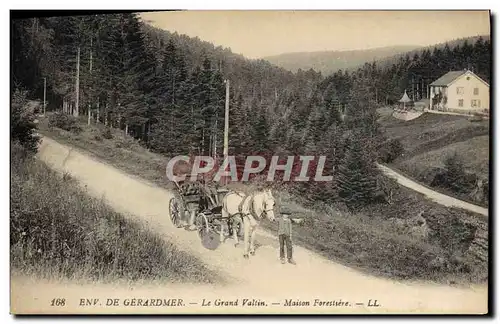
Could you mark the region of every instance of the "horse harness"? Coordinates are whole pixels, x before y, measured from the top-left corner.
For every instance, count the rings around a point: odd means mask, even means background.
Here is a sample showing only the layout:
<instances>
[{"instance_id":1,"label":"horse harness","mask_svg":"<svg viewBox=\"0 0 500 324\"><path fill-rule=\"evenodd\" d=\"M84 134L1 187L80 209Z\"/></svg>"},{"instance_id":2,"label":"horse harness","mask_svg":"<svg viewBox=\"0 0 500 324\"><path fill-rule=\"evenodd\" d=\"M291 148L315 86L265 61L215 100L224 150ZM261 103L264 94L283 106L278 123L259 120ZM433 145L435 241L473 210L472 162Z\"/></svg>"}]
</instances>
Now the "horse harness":
<instances>
[{"instance_id":1,"label":"horse harness","mask_svg":"<svg viewBox=\"0 0 500 324\"><path fill-rule=\"evenodd\" d=\"M241 197L243 197L243 199L239 205L238 208L239 214L243 217L249 217L250 215L257 219L261 218L261 215L257 215L254 209L254 205L253 202L255 197L255 193L250 194L252 195L243 196L239 193L235 193L237 194ZM249 207L249 212L248 214L244 214L242 209L246 201L248 201ZM266 209L262 212L266 213L271 210L272 210L272 208L270 209Z\"/></svg>"},{"instance_id":2,"label":"horse harness","mask_svg":"<svg viewBox=\"0 0 500 324\"><path fill-rule=\"evenodd\" d=\"M256 214L253 207L254 194L248 195L246 195L240 192L235 191L231 191L231 192L227 194L233 193L243 198L241 202L238 206L238 213L236 214L230 215L230 217L233 217L239 214L243 217L248 217L251 215L257 218L260 218ZM243 209L244 204L248 199L249 207L249 212L248 214L244 214L242 209ZM229 215L229 212L226 206L225 210Z\"/></svg>"},{"instance_id":3,"label":"horse harness","mask_svg":"<svg viewBox=\"0 0 500 324\"><path fill-rule=\"evenodd\" d=\"M250 214L256 218L258 218L258 217L255 212L253 206L254 194L252 194L245 197L244 198L241 202L238 207L239 214L243 216L241 217L249 217ZM249 212L248 214L244 214L242 210L244 205L247 200L248 200L249 208Z\"/></svg>"}]
</instances>

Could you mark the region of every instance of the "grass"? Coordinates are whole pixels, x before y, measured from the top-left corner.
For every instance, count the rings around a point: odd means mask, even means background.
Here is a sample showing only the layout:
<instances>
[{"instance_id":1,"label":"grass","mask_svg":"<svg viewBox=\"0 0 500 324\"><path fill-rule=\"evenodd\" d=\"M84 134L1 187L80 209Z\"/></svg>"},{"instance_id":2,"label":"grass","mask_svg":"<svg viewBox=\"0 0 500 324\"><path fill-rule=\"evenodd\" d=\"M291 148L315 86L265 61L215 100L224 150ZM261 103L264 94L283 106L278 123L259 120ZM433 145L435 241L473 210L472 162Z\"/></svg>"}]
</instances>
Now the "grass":
<instances>
[{"instance_id":1,"label":"grass","mask_svg":"<svg viewBox=\"0 0 500 324\"><path fill-rule=\"evenodd\" d=\"M285 192L278 193L280 203L289 207L295 215L305 218L304 226L294 226L294 242L316 251L326 257L348 266L366 272L390 278L466 284L472 282L484 282L487 278L487 262L477 261L468 251L477 230L484 226L484 220L477 219L470 213L464 211L442 207L405 188L399 188L392 205L378 205L356 213L350 213L340 205L334 206L317 203L308 208L304 208L302 203L298 202L296 197ZM422 211L428 225L428 236L412 235L412 220ZM272 230L277 230L276 224L264 221L263 225ZM402 226L396 226L401 219L407 223Z\"/></svg>"},{"instance_id":2,"label":"grass","mask_svg":"<svg viewBox=\"0 0 500 324\"><path fill-rule=\"evenodd\" d=\"M49 127L47 118L40 119L39 129L40 133L57 139L62 142L84 150L90 153L94 156L115 166L131 174L139 176L155 183L163 185L166 181L165 170L168 158L151 152L139 144L138 141L129 136L124 136L124 132L114 128L107 128L102 124L94 124L89 127L86 124L86 118L80 120L81 130L77 133L53 127ZM112 138L106 138L106 133L108 129Z\"/></svg>"},{"instance_id":3,"label":"grass","mask_svg":"<svg viewBox=\"0 0 500 324\"><path fill-rule=\"evenodd\" d=\"M25 155L21 146L12 145L11 181L10 256L12 269L18 273L53 279L65 278L108 282L127 281L196 282L213 283L221 280L216 274L204 266L200 260L181 251L158 235L151 232L142 225L129 220L113 210L102 201L89 197L68 174L60 175L38 160Z\"/></svg>"},{"instance_id":4,"label":"grass","mask_svg":"<svg viewBox=\"0 0 500 324\"><path fill-rule=\"evenodd\" d=\"M466 170L483 175L489 175L489 136L484 135L471 138L465 141L454 143L440 148L416 155L399 163L399 167L404 170L408 170L408 165L414 164L416 167L415 171L419 173L425 171L430 168L444 167L444 159L455 152L461 156L465 163Z\"/></svg>"},{"instance_id":5,"label":"grass","mask_svg":"<svg viewBox=\"0 0 500 324\"><path fill-rule=\"evenodd\" d=\"M445 159L448 154L456 152L465 160L467 172L475 174L482 178L489 178L489 120L480 120L473 121L475 117L468 117L427 113L416 119L405 122L386 115L379 119L380 124L384 127L387 136L391 139L399 138L405 150L404 154L391 163L391 166L401 171L410 177L430 186L433 179L423 175L430 174L437 167L442 167ZM444 188L435 188L437 190L460 199L469 201L472 203L487 206L488 201L475 201L466 194L459 194Z\"/></svg>"},{"instance_id":6,"label":"grass","mask_svg":"<svg viewBox=\"0 0 500 324\"><path fill-rule=\"evenodd\" d=\"M401 186L397 191L392 205L377 205L354 214L350 213L341 205L330 206L322 204L312 204L284 190L274 191L280 205L286 205L294 214L305 219L304 226L294 226L294 243L303 246L339 263L373 274L397 279L426 280L437 282L454 282L459 283L484 282L488 279L487 268L487 261L478 260L468 251L477 231L487 231L486 220L466 211L445 208ZM96 130L85 130L78 135L52 130L50 134L58 140L66 142L86 150L124 170L168 188L163 170L167 159L149 152L142 154L145 149L141 147L135 152L136 146L127 149L117 148L113 145L115 139L98 141L91 136ZM423 210L428 227L428 235L424 237L410 233L413 228L412 219ZM248 192L252 191L253 187L239 183L233 187ZM264 221L263 226L272 231L276 231L276 224ZM135 159L120 160L117 150L127 150L119 154L135 157ZM152 163L155 171L148 169ZM397 225L398 221L403 222L402 226Z\"/></svg>"},{"instance_id":7,"label":"grass","mask_svg":"<svg viewBox=\"0 0 500 324\"><path fill-rule=\"evenodd\" d=\"M388 138L392 139L397 138L401 141L406 151L404 159L432 150L447 146L456 142L465 141L473 137L485 135L489 135L489 121L485 120L477 122L471 122L468 117L427 113L416 119L405 122L394 118L390 116L386 116L379 119L380 124L382 125Z\"/></svg>"}]
</instances>

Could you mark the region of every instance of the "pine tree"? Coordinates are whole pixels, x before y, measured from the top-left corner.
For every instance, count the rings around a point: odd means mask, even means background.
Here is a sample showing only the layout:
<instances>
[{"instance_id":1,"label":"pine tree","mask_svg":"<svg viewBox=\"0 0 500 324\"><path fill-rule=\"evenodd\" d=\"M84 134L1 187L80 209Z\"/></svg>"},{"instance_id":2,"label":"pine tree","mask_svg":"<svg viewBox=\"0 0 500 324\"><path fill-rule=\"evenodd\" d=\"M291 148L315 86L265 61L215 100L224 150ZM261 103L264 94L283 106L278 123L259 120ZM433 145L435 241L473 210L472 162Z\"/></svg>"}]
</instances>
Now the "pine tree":
<instances>
[{"instance_id":1,"label":"pine tree","mask_svg":"<svg viewBox=\"0 0 500 324\"><path fill-rule=\"evenodd\" d=\"M248 152L248 148L250 137L250 119L246 108L243 101L243 95L239 93L235 95L234 90L230 98L230 102L229 141L229 145L232 152L237 155L243 155Z\"/></svg>"},{"instance_id":2,"label":"pine tree","mask_svg":"<svg viewBox=\"0 0 500 324\"><path fill-rule=\"evenodd\" d=\"M305 143L305 153L313 153L320 150L320 146L318 145L324 136L327 129L329 125L327 123L327 118L325 115L324 108L320 106L316 106L311 112L308 119L306 128Z\"/></svg>"},{"instance_id":3,"label":"pine tree","mask_svg":"<svg viewBox=\"0 0 500 324\"><path fill-rule=\"evenodd\" d=\"M265 112L260 109L255 109L255 107L252 111L254 116L250 133L252 141L249 147L251 147L253 152L260 153L267 153L271 148L271 143L269 133L269 123L266 116Z\"/></svg>"},{"instance_id":4,"label":"pine tree","mask_svg":"<svg viewBox=\"0 0 500 324\"><path fill-rule=\"evenodd\" d=\"M344 160L340 166L337 176L337 181L339 189L339 196L346 204L350 209L355 209L372 203L377 191L377 176L378 172L376 168L373 160L370 154L366 154L365 149L365 145L360 134L354 133L350 139Z\"/></svg>"}]
</instances>

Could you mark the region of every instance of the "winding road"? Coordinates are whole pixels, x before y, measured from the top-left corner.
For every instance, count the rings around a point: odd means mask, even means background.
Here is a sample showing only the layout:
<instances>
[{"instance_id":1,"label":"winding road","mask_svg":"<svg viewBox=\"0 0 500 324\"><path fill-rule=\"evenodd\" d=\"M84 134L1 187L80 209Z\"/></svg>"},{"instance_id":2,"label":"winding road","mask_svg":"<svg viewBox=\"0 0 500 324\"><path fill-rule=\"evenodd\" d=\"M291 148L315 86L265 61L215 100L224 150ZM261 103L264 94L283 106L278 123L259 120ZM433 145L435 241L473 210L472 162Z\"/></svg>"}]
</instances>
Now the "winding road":
<instances>
[{"instance_id":1,"label":"winding road","mask_svg":"<svg viewBox=\"0 0 500 324\"><path fill-rule=\"evenodd\" d=\"M464 209L484 216L488 216L488 209L483 207L478 206L455 198L438 192L428 188L410 179L388 167L377 163L378 168L386 175L396 180L400 184L408 188L420 193L424 195L428 198L444 206L450 207L454 207Z\"/></svg>"},{"instance_id":2,"label":"winding road","mask_svg":"<svg viewBox=\"0 0 500 324\"><path fill-rule=\"evenodd\" d=\"M11 281L11 311L15 313L65 312L74 313L243 313L251 312L268 313L355 313L359 314L382 313L400 314L415 313L480 314L487 312L487 289L486 285L461 288L417 282L413 283L401 282L370 276L333 262L307 249L296 246L294 252L298 265L280 264L277 253L277 241L273 235L260 229L256 239L262 245L249 260L243 259L241 248L235 248L230 239L213 252L203 248L196 233L175 228L170 222L168 212L168 202L172 194L166 190L148 182L130 175L44 136L38 157L57 171L68 172L82 184L92 196L105 198L111 206L128 217L138 221L195 256L228 279L228 284L216 286L165 284L165 286L129 285L94 283L86 285L45 281L37 281L24 277L12 276ZM103 300L117 297L124 298L182 298L187 306L180 308L105 306ZM202 306L203 300L233 300L246 298L265 301L268 305L259 307L241 305L229 307ZM92 307L78 306L80 298L97 298L103 303ZM64 297L68 306L57 309L50 306L50 300L55 297ZM348 306L324 306L312 307L315 301L337 301L339 305L348 302ZM308 306L286 307L286 299L312 303ZM380 307L370 307L375 299Z\"/></svg>"}]
</instances>

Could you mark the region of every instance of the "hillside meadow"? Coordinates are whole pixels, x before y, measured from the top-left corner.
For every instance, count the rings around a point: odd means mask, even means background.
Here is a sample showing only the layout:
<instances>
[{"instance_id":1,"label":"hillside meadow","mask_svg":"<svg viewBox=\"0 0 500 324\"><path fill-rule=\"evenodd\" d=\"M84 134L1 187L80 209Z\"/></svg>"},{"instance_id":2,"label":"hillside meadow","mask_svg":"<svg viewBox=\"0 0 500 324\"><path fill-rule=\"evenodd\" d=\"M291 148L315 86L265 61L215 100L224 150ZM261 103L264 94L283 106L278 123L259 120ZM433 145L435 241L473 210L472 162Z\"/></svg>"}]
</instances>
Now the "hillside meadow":
<instances>
[{"instance_id":1,"label":"hillside meadow","mask_svg":"<svg viewBox=\"0 0 500 324\"><path fill-rule=\"evenodd\" d=\"M473 117L426 113L416 119L406 122L393 117L384 109L380 114L379 122L382 126L386 135L390 139L396 139L400 141L404 149L404 153L392 162L391 166L401 171L410 177L427 185L432 185L437 173L444 169L446 159L455 154L462 161L465 172L483 180L489 180L490 141L489 143L490 120ZM472 193L461 193L455 192L445 187L433 186L436 190L476 204L487 206L488 202L487 194L482 200L478 201L471 197Z\"/></svg>"}]
</instances>

